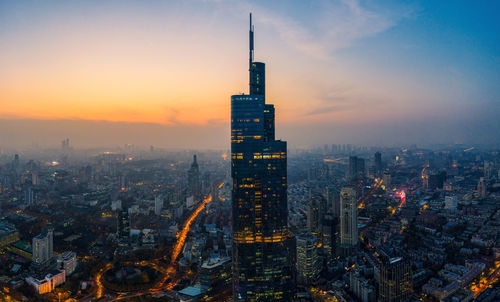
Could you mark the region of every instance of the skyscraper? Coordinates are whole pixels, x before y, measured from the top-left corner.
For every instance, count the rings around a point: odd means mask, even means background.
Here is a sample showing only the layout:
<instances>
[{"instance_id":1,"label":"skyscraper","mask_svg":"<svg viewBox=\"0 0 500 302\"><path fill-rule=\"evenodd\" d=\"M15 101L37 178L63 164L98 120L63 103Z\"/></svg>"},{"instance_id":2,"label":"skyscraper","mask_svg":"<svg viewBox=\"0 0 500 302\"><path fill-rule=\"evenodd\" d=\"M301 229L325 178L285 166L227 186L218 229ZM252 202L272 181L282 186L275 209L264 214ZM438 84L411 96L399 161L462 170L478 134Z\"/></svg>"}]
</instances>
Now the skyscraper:
<instances>
[{"instance_id":1,"label":"skyscraper","mask_svg":"<svg viewBox=\"0 0 500 302\"><path fill-rule=\"evenodd\" d=\"M412 281L411 266L408 261L400 257L389 258L384 256L380 267L379 294L378 302L394 302L407 301L410 297L412 286Z\"/></svg>"},{"instance_id":2,"label":"skyscraper","mask_svg":"<svg viewBox=\"0 0 500 302\"><path fill-rule=\"evenodd\" d=\"M303 285L309 285L314 283L318 279L320 270L320 265L318 257L317 237L309 232L303 234L297 235L296 240L297 278L297 282Z\"/></svg>"},{"instance_id":3,"label":"skyscraper","mask_svg":"<svg viewBox=\"0 0 500 302\"><path fill-rule=\"evenodd\" d=\"M340 202L340 245L344 252L344 255L349 255L352 250L357 246L358 239L357 218L357 205L356 190L352 187L343 187L341 191Z\"/></svg>"},{"instance_id":4,"label":"skyscraper","mask_svg":"<svg viewBox=\"0 0 500 302\"><path fill-rule=\"evenodd\" d=\"M291 253L294 248L293 238L288 231L287 222L287 158L286 141L275 140L274 119L275 110L273 105L265 103L265 63L253 62L254 52L254 45L252 19L250 14L250 28L249 35L250 45L249 62L250 94L235 95L231 96L231 141L233 190L232 188L233 248L233 296L235 301L293 301L295 288L293 258Z\"/></svg>"}]
</instances>

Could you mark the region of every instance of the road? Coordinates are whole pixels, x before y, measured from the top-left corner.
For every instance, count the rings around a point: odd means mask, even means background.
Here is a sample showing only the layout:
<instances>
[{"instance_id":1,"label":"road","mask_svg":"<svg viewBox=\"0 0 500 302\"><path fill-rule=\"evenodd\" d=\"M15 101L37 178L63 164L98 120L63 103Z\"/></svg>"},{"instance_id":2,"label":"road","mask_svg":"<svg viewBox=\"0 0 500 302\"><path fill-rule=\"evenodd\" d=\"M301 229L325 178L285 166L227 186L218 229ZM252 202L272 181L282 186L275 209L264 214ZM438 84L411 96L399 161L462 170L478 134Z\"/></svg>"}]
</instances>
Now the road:
<instances>
[{"instance_id":1,"label":"road","mask_svg":"<svg viewBox=\"0 0 500 302\"><path fill-rule=\"evenodd\" d=\"M184 245L192 224L205 207L209 203L213 200L212 193L208 197L204 198L203 202L199 205L184 223L182 229L177 234L177 239L170 258L170 264L167 269L161 265L159 261L161 259L157 259L150 261L142 261L136 264L144 266L150 266L159 271L164 275L161 281L152 288L144 291L132 293L111 299L114 300L119 300L125 298L130 298L162 291L170 291L181 280L177 275L176 264L177 266L177 259ZM99 270L95 277L96 289L95 298L102 298L104 295L105 289L102 284L101 279L105 272L114 266L110 263ZM221 183L219 186L220 189L224 183ZM162 258L166 259L167 255Z\"/></svg>"},{"instance_id":2,"label":"road","mask_svg":"<svg viewBox=\"0 0 500 302\"><path fill-rule=\"evenodd\" d=\"M482 275L477 283L472 285L470 288L474 293L474 298L476 298L482 293L490 286L498 282L500 278L500 261L495 261L494 265L486 274Z\"/></svg>"}]
</instances>

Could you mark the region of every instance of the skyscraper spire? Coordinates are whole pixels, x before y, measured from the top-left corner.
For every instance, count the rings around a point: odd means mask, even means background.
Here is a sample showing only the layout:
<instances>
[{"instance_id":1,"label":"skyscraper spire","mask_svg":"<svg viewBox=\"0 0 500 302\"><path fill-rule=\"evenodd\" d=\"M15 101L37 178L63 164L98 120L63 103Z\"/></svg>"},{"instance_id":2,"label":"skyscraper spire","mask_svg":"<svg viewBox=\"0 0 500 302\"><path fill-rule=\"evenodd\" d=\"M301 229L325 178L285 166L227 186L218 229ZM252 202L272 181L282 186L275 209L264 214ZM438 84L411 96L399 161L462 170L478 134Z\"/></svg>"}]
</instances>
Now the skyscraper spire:
<instances>
[{"instance_id":1,"label":"skyscraper spire","mask_svg":"<svg viewBox=\"0 0 500 302\"><path fill-rule=\"evenodd\" d=\"M252 13L250 13L250 17L249 36L249 68L251 69L252 64L254 56L254 34L252 20Z\"/></svg>"}]
</instances>

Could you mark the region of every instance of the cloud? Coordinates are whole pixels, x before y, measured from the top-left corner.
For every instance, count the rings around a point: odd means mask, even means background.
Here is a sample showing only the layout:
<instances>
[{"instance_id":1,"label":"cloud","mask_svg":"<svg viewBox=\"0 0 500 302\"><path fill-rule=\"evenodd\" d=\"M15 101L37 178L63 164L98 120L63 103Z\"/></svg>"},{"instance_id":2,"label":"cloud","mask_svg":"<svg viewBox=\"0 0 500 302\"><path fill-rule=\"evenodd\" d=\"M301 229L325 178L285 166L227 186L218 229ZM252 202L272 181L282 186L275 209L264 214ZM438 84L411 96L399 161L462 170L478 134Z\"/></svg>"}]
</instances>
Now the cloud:
<instances>
[{"instance_id":1,"label":"cloud","mask_svg":"<svg viewBox=\"0 0 500 302\"><path fill-rule=\"evenodd\" d=\"M278 14L269 10L265 10L259 11L258 20L273 26L277 30L281 38L293 47L307 55L321 59L329 59L333 52L339 49L348 47L355 41L381 33L394 26L400 19L408 16L408 13L381 13L370 10L361 6L357 0L331 1L319 1L311 19L307 22L314 22L317 28L312 29L298 23L295 19Z\"/></svg>"}]
</instances>

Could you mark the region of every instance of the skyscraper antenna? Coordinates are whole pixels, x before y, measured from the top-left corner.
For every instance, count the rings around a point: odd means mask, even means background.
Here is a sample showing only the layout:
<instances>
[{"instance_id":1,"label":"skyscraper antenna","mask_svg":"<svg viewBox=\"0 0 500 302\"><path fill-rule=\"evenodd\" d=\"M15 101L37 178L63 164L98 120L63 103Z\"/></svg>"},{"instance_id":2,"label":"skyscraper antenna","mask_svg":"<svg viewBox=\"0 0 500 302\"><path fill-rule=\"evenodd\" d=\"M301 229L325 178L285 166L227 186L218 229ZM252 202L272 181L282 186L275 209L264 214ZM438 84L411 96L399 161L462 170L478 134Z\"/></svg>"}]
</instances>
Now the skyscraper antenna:
<instances>
[{"instance_id":1,"label":"skyscraper antenna","mask_svg":"<svg viewBox=\"0 0 500 302\"><path fill-rule=\"evenodd\" d=\"M250 13L250 19L249 38L249 67L251 68L254 56L254 34L252 20L252 13Z\"/></svg>"}]
</instances>

